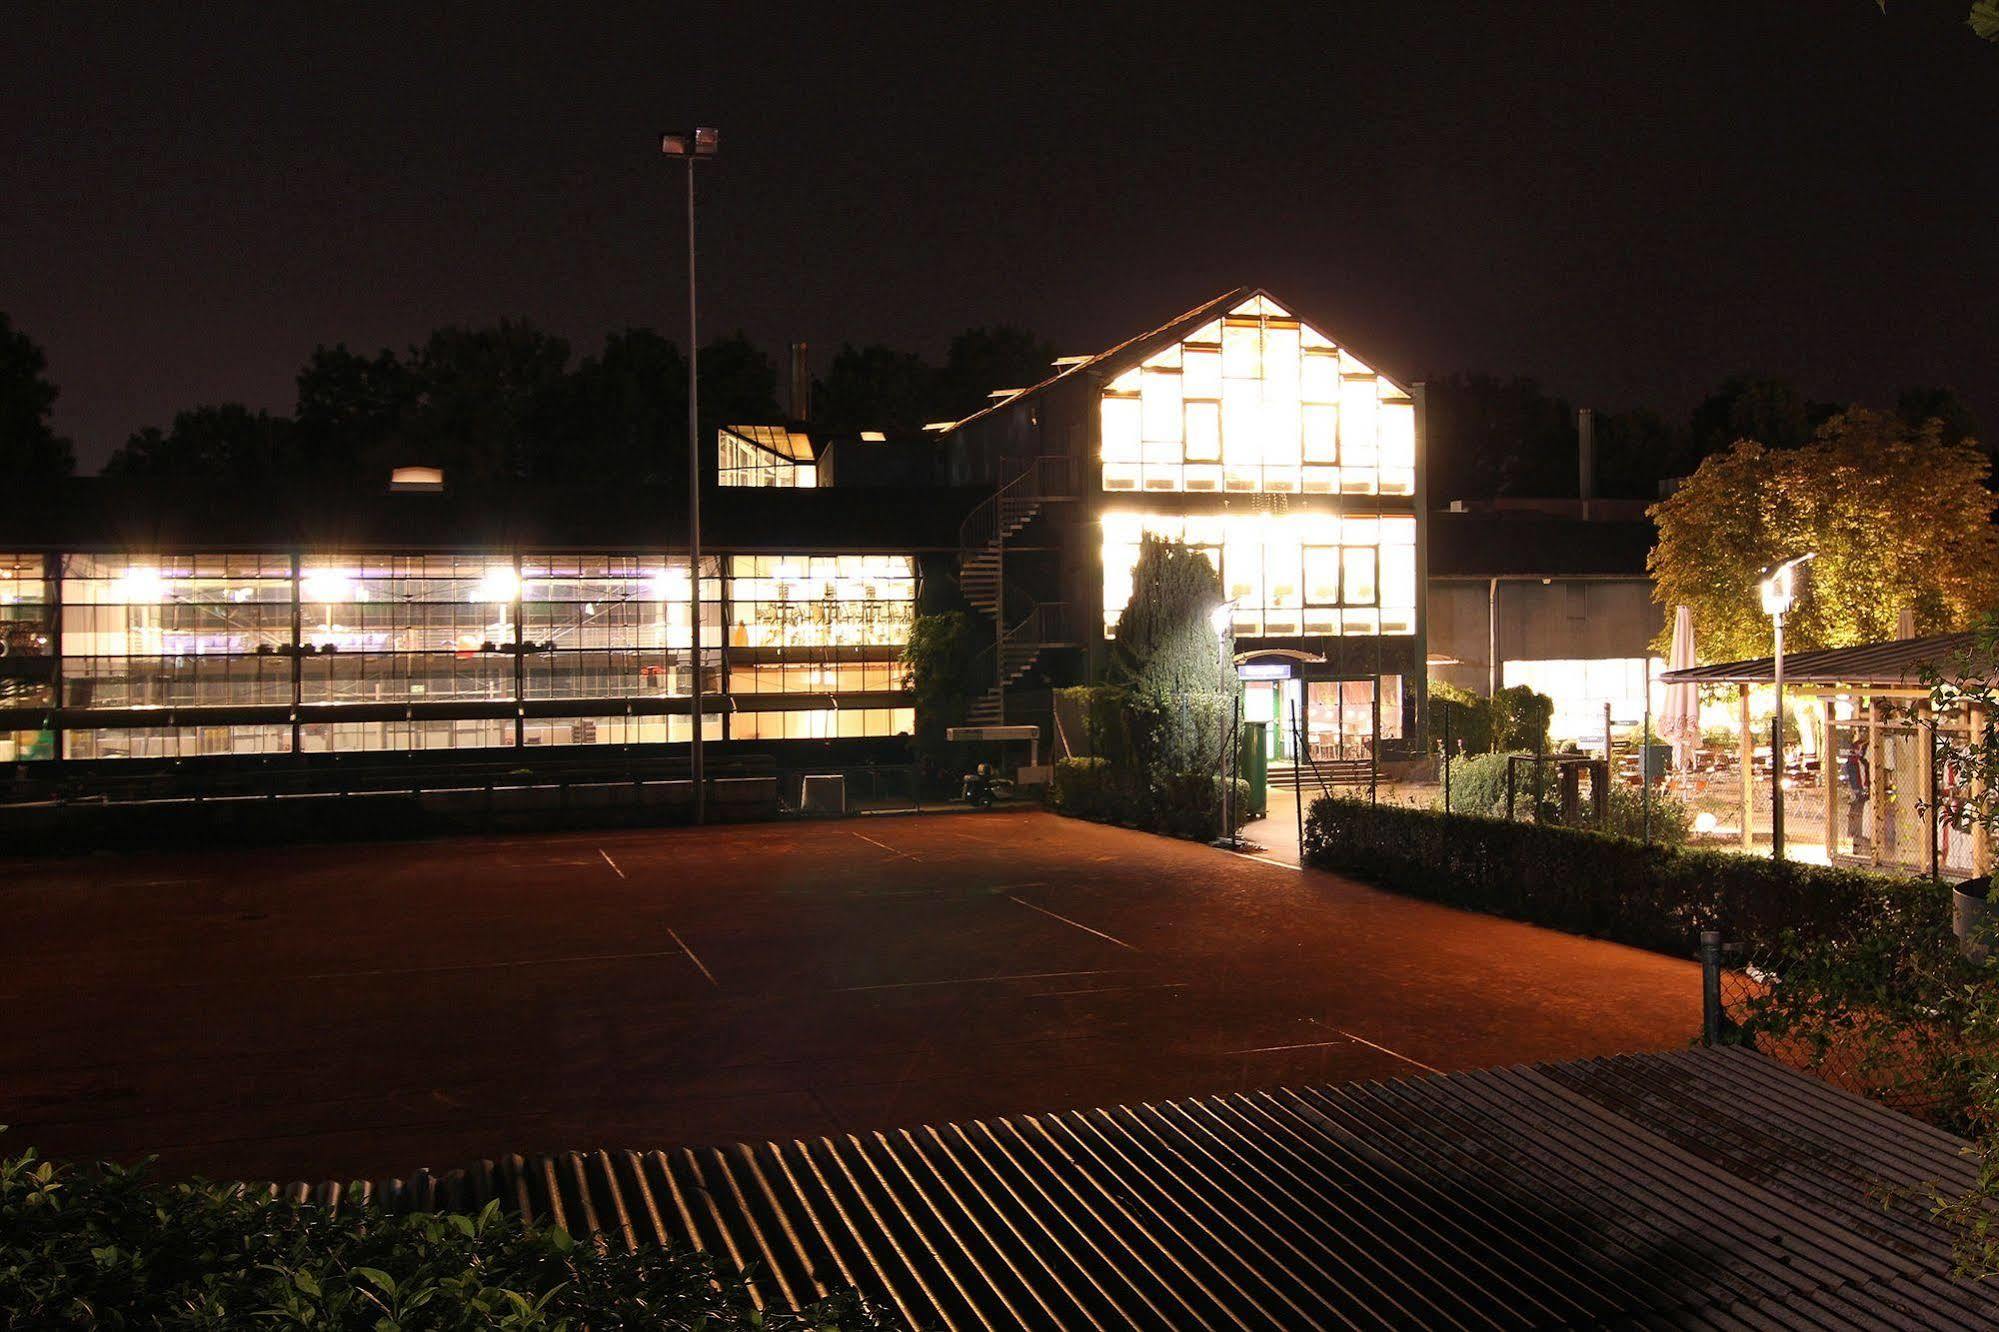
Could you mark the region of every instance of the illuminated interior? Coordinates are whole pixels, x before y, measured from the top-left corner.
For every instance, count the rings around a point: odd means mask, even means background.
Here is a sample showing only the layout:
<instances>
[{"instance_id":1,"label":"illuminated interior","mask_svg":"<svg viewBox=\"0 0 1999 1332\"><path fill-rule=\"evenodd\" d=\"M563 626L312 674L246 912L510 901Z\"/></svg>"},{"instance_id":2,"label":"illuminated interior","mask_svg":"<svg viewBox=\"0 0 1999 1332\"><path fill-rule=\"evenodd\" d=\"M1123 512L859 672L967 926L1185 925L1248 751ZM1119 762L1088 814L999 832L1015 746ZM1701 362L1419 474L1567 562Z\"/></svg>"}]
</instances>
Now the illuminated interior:
<instances>
[{"instance_id":1,"label":"illuminated interior","mask_svg":"<svg viewBox=\"0 0 1999 1332\"><path fill-rule=\"evenodd\" d=\"M1618 729L1641 724L1644 717L1647 661L1643 658L1509 660L1502 662L1503 687L1525 685L1555 701L1550 728L1551 740L1601 745L1604 734L1604 706L1610 704L1612 725ZM1666 665L1661 658L1651 659L1653 718L1663 714L1666 687L1657 680Z\"/></svg>"},{"instance_id":2,"label":"illuminated interior","mask_svg":"<svg viewBox=\"0 0 1999 1332\"><path fill-rule=\"evenodd\" d=\"M1244 637L1414 634L1417 594L1414 515L1344 516L1329 513L1176 515L1124 512L1103 517L1104 628L1110 636L1130 598L1141 539L1148 535L1191 547L1206 556L1221 574L1225 597L1235 603L1234 634Z\"/></svg>"},{"instance_id":3,"label":"illuminated interior","mask_svg":"<svg viewBox=\"0 0 1999 1332\"><path fill-rule=\"evenodd\" d=\"M1264 297L1255 297L1110 381L1101 401L1100 439L1103 489L1109 491L1413 495L1415 477L1414 407L1408 395L1330 339Z\"/></svg>"},{"instance_id":4,"label":"illuminated interior","mask_svg":"<svg viewBox=\"0 0 1999 1332\"><path fill-rule=\"evenodd\" d=\"M41 673L0 671L10 707L51 703L59 675L67 708L111 721L166 708L269 708L268 720L233 715L227 725L79 724L63 732L62 753L80 759L285 753L294 745L290 711L300 705L463 704L481 715L342 720L315 713L299 722L296 746L305 753L514 747L517 703L577 701L576 716L519 718L519 743L530 745L669 743L689 739L689 717L657 708L636 716L620 704L689 697L694 679L688 565L685 557L606 553L549 555L310 554L264 554L60 556L62 620L60 663L52 664L43 556L0 556L0 622L13 664L28 662L39 643ZM914 619L916 562L903 554L707 557L700 582L703 694L728 696L704 718L704 736L759 739L894 735L912 730L900 653ZM53 757L51 734L0 731L5 758ZM758 712L758 695L808 695L780 712Z\"/></svg>"},{"instance_id":5,"label":"illuminated interior","mask_svg":"<svg viewBox=\"0 0 1999 1332\"><path fill-rule=\"evenodd\" d=\"M817 468L810 436L778 426L728 426L718 432L718 485L744 487L813 488L817 487Z\"/></svg>"}]
</instances>

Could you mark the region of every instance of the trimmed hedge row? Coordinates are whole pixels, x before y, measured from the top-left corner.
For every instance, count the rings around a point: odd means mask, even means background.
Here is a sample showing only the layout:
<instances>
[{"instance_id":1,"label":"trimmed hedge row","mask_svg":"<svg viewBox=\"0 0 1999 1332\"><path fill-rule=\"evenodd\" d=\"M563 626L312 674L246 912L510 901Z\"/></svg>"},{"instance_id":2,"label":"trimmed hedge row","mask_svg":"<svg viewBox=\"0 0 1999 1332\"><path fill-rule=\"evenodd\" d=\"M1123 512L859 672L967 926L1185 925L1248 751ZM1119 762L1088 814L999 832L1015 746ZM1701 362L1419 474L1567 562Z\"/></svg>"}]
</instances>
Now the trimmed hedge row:
<instances>
[{"instance_id":1,"label":"trimmed hedge row","mask_svg":"<svg viewBox=\"0 0 1999 1332\"><path fill-rule=\"evenodd\" d=\"M1899 921L1914 929L1949 929L1950 892L1932 883L1727 853L1669 848L1580 830L1324 797L1311 806L1304 851L1308 865L1343 871L1410 895L1681 956L1695 948L1701 930L1719 929L1727 940L1757 947L1773 944L1786 929L1809 936L1856 933Z\"/></svg>"},{"instance_id":2,"label":"trimmed hedge row","mask_svg":"<svg viewBox=\"0 0 1999 1332\"><path fill-rule=\"evenodd\" d=\"M1197 840L1208 840L1219 835L1223 779L1212 774L1194 773L1166 774L1149 778L1100 758L1067 758L1055 762L1049 805L1060 814ZM1242 823L1251 796L1248 782L1236 781L1232 814Z\"/></svg>"}]
</instances>

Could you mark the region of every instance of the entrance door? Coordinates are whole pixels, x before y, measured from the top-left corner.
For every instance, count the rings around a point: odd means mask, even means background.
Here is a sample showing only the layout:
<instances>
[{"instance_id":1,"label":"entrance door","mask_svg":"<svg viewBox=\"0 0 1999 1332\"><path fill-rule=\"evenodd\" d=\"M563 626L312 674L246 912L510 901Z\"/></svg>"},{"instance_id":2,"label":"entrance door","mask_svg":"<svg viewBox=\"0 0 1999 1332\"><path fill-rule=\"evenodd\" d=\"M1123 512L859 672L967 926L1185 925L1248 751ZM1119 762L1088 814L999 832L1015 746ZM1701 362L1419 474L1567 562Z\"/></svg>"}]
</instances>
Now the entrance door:
<instances>
[{"instance_id":1,"label":"entrance door","mask_svg":"<svg viewBox=\"0 0 1999 1332\"><path fill-rule=\"evenodd\" d=\"M1345 680L1341 681L1309 681L1307 689L1307 742L1312 758L1318 761L1367 760L1372 750L1374 723L1374 682L1370 680Z\"/></svg>"}]
</instances>

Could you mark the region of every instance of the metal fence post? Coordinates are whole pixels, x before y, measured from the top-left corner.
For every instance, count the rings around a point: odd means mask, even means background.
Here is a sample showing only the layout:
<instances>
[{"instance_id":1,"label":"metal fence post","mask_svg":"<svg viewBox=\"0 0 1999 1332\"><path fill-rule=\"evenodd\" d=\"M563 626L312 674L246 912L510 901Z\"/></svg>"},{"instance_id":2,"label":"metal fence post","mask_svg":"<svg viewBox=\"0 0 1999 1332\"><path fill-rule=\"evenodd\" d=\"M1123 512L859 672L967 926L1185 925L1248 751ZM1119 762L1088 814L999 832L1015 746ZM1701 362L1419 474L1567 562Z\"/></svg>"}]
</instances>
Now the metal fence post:
<instances>
[{"instance_id":1,"label":"metal fence post","mask_svg":"<svg viewBox=\"0 0 1999 1332\"><path fill-rule=\"evenodd\" d=\"M1722 1016L1720 983L1721 975L1721 934L1717 931L1708 930L1700 934L1700 956L1702 972L1703 1045L1711 1047L1719 1043Z\"/></svg>"},{"instance_id":2,"label":"metal fence post","mask_svg":"<svg viewBox=\"0 0 1999 1332\"><path fill-rule=\"evenodd\" d=\"M1442 787L1444 808L1447 813L1452 811L1451 792L1452 743L1450 724L1452 705L1446 701L1442 716L1443 746L1443 760Z\"/></svg>"}]
</instances>

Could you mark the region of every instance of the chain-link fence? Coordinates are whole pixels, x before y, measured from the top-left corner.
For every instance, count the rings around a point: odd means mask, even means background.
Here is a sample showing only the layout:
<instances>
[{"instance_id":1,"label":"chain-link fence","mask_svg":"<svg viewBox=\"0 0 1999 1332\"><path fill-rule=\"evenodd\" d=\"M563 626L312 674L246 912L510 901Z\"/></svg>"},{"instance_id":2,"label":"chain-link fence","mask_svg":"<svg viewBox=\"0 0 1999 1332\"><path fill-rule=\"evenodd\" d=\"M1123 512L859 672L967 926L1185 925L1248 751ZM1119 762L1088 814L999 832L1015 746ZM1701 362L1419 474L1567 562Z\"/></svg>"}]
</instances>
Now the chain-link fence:
<instances>
[{"instance_id":1,"label":"chain-link fence","mask_svg":"<svg viewBox=\"0 0 1999 1332\"><path fill-rule=\"evenodd\" d=\"M1918 1029L1881 1027L1870 1030L1865 1019L1804 1024L1770 1020L1796 1001L1776 992L1782 981L1745 958L1741 944L1724 944L1718 933L1703 933L1700 955L1703 969L1703 1045L1746 1045L1775 1060L1904 1113L1931 1120L1941 1119L1945 1107L1931 1076L1935 1052L1925 1048L1927 1034Z\"/></svg>"}]
</instances>

